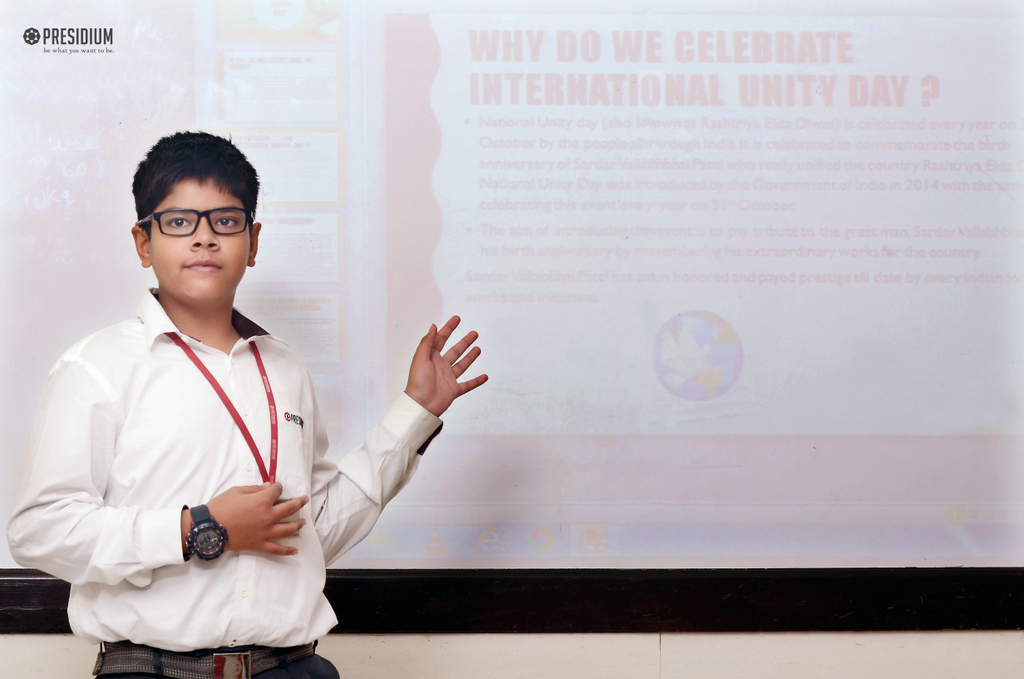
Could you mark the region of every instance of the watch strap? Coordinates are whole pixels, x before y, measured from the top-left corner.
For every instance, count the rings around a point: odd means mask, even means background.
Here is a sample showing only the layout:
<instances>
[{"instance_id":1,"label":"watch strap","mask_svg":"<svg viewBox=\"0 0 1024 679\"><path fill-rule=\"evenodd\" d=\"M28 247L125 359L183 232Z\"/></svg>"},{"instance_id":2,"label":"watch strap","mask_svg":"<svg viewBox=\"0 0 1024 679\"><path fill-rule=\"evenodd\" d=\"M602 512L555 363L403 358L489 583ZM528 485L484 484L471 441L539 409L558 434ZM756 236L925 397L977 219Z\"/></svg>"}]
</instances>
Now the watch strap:
<instances>
[{"instance_id":1,"label":"watch strap","mask_svg":"<svg viewBox=\"0 0 1024 679\"><path fill-rule=\"evenodd\" d=\"M212 521L211 515L207 506L205 504L189 507L193 525L199 525L200 523Z\"/></svg>"}]
</instances>

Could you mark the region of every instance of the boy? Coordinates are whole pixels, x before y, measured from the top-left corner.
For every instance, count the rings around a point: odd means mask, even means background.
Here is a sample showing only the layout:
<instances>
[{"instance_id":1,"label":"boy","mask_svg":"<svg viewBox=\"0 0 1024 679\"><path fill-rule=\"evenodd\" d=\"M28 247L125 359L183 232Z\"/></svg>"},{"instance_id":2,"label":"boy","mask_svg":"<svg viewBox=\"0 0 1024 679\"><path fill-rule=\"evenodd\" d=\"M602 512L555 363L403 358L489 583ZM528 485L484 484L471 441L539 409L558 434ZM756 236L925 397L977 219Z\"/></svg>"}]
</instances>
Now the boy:
<instances>
[{"instance_id":1,"label":"boy","mask_svg":"<svg viewBox=\"0 0 1024 679\"><path fill-rule=\"evenodd\" d=\"M324 459L328 445L309 376L286 346L233 309L235 291L247 266L255 266L261 224L254 221L259 182L254 168L230 141L205 133L179 133L159 140L139 165L133 184L138 220L132 231L141 264L154 270L159 287L143 295L136 318L98 332L72 347L53 367L33 429L31 446L7 531L11 551L20 565L42 569L73 584L67 613L74 633L101 645L94 674L127 677L338 677L332 665L313 653L313 643L337 622L322 592L326 565L370 532L384 505L408 482L428 441L441 429L439 417L455 399L486 381L485 374L459 384L458 379L480 354L472 331L445 353L440 352L460 320L455 316L441 329L432 326L415 351L407 387L363 445L336 465Z\"/></svg>"}]
</instances>

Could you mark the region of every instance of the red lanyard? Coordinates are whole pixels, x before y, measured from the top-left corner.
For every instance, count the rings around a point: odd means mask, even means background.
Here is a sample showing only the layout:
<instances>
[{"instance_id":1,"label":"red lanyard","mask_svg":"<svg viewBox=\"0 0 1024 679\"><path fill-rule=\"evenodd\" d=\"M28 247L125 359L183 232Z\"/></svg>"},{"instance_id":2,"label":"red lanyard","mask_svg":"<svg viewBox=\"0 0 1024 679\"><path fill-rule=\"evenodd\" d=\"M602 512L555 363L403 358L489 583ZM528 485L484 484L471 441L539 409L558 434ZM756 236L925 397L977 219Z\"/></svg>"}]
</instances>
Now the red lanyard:
<instances>
[{"instance_id":1,"label":"red lanyard","mask_svg":"<svg viewBox=\"0 0 1024 679\"><path fill-rule=\"evenodd\" d=\"M268 474L257 446L246 425L226 394L216 379L192 350L177 333L171 332L165 334L182 349L209 382L229 412L241 432L255 459L264 482L275 483L278 452L278 429L276 413L276 406L268 377L258 349L255 343L250 341L249 345L257 364L267 396L270 415L271 448L270 453L270 470Z\"/></svg>"}]
</instances>

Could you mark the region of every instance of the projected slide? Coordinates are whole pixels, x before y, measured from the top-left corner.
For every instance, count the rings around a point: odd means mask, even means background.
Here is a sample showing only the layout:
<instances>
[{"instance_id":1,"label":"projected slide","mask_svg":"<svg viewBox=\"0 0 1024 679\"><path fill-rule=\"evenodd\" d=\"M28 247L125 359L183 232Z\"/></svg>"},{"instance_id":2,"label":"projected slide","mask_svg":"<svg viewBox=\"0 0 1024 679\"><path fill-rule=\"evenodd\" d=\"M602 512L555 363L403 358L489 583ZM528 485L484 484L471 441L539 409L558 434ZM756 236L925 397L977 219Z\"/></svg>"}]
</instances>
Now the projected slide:
<instances>
[{"instance_id":1,"label":"projected slide","mask_svg":"<svg viewBox=\"0 0 1024 679\"><path fill-rule=\"evenodd\" d=\"M896 17L510 16L439 15L389 18L387 92L413 104L388 112L389 317L461 312L483 333L491 382L445 429L501 456L510 476L524 460L553 473L568 496L548 504L543 473L487 492L492 499L525 498L564 555L822 558L911 558L942 558L965 547L979 558L1020 551L1018 483L977 476L976 460L1018 460L1021 430L1021 291L1024 286L1019 91L994 84L1004 77L1019 81L1021 61L1010 48L1020 24L993 19ZM530 532L510 520L504 528L482 526L449 539L480 555L531 556ZM490 505L495 524L525 511ZM961 524L1002 524L978 537ZM586 547L585 531L616 536ZM459 475L470 488L486 484Z\"/></svg>"}]
</instances>

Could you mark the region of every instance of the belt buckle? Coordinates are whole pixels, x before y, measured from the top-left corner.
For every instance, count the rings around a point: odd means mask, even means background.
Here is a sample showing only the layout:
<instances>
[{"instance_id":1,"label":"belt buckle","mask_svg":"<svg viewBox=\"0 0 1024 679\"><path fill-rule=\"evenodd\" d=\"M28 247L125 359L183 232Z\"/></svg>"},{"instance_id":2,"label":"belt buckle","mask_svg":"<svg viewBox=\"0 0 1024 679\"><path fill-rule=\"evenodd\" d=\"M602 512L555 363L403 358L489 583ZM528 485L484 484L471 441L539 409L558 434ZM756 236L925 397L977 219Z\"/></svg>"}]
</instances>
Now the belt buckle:
<instances>
[{"instance_id":1,"label":"belt buckle","mask_svg":"<svg viewBox=\"0 0 1024 679\"><path fill-rule=\"evenodd\" d=\"M244 652L240 653L217 653L213 654L214 662L214 679L252 679L251 668L251 652Z\"/></svg>"}]
</instances>

